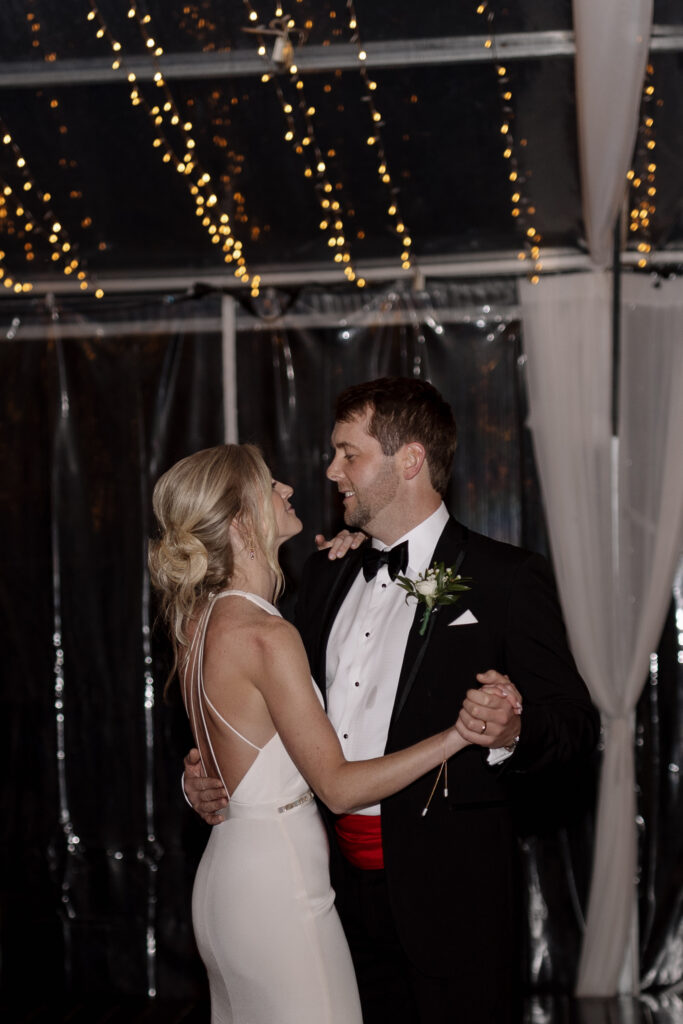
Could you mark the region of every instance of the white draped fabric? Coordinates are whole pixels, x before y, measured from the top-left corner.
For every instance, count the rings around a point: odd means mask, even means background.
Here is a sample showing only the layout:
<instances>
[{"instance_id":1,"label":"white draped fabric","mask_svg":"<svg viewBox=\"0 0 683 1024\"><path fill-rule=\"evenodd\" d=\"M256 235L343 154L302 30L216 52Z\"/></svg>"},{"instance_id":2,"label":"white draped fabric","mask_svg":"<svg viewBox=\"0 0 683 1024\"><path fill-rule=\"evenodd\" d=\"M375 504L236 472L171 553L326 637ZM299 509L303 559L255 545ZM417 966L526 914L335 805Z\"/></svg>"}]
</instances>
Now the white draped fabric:
<instances>
[{"instance_id":1,"label":"white draped fabric","mask_svg":"<svg viewBox=\"0 0 683 1024\"><path fill-rule=\"evenodd\" d=\"M618 440L612 437L610 409L612 386L611 279L606 272L543 278L539 285L522 284L521 296L531 424L559 589L574 655L602 715L605 747L599 799L595 854L588 915L577 989L579 995L615 995L632 925L636 853L632 712L647 675L650 652L656 648L671 595L671 587L683 539L683 282L665 282L655 290L646 277L625 277L622 291Z\"/></svg>"},{"instance_id":2,"label":"white draped fabric","mask_svg":"<svg viewBox=\"0 0 683 1024\"><path fill-rule=\"evenodd\" d=\"M605 267L611 260L614 227L625 193L626 177L633 151L638 125L638 115L652 19L653 0L573 0L573 13L576 42L575 70L584 222L590 255L596 266Z\"/></svg>"}]
</instances>

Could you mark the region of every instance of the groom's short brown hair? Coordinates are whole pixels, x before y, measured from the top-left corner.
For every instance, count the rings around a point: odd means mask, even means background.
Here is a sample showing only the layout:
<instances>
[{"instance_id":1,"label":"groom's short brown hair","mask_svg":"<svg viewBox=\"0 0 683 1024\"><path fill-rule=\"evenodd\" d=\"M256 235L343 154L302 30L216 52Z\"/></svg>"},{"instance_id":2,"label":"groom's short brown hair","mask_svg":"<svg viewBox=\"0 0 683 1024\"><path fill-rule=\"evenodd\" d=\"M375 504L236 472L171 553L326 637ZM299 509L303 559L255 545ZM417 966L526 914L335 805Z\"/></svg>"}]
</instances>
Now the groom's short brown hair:
<instances>
[{"instance_id":1,"label":"groom's short brown hair","mask_svg":"<svg viewBox=\"0 0 683 1024\"><path fill-rule=\"evenodd\" d=\"M456 443L456 425L451 407L433 385L417 378L385 377L348 387L337 397L335 408L335 419L339 422L346 422L364 415L367 410L372 411L367 432L378 441L385 455L394 455L402 445L415 441L424 446L432 487L443 496L448 485Z\"/></svg>"}]
</instances>

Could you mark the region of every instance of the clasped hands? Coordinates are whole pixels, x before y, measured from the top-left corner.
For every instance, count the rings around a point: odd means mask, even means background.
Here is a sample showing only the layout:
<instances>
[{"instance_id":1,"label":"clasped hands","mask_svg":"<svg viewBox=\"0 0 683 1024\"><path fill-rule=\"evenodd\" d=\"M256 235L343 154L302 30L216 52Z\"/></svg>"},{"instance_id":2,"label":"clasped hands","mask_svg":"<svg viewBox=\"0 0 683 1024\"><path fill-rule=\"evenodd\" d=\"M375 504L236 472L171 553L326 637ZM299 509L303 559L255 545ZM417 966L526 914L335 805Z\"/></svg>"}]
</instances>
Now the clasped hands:
<instances>
[{"instance_id":1,"label":"clasped hands","mask_svg":"<svg viewBox=\"0 0 683 1024\"><path fill-rule=\"evenodd\" d=\"M468 690L455 726L459 734L471 744L489 748L513 748L520 735L521 728L522 700L519 692L507 676L493 670L477 674L476 678L481 685L479 689Z\"/></svg>"}]
</instances>

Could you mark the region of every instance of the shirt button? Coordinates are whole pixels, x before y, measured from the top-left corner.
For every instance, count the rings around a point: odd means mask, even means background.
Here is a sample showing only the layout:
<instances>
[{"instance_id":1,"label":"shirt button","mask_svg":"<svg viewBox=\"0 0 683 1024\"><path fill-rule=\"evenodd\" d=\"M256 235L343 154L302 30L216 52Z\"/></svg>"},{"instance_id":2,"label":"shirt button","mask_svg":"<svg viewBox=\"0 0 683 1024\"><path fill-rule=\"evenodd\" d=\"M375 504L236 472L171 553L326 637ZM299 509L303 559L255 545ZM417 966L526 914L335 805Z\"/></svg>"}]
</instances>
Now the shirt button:
<instances>
[{"instance_id":1,"label":"shirt button","mask_svg":"<svg viewBox=\"0 0 683 1024\"><path fill-rule=\"evenodd\" d=\"M382 583L381 585L382 589L386 589L386 583Z\"/></svg>"},{"instance_id":2,"label":"shirt button","mask_svg":"<svg viewBox=\"0 0 683 1024\"><path fill-rule=\"evenodd\" d=\"M357 681L354 683L355 687L359 687L360 684L359 681Z\"/></svg>"},{"instance_id":3,"label":"shirt button","mask_svg":"<svg viewBox=\"0 0 683 1024\"><path fill-rule=\"evenodd\" d=\"M370 636L370 632L366 632L365 635L366 639L367 638Z\"/></svg>"},{"instance_id":4,"label":"shirt button","mask_svg":"<svg viewBox=\"0 0 683 1024\"><path fill-rule=\"evenodd\" d=\"M344 739L347 739L348 738L348 734L346 733L344 733L343 736Z\"/></svg>"}]
</instances>

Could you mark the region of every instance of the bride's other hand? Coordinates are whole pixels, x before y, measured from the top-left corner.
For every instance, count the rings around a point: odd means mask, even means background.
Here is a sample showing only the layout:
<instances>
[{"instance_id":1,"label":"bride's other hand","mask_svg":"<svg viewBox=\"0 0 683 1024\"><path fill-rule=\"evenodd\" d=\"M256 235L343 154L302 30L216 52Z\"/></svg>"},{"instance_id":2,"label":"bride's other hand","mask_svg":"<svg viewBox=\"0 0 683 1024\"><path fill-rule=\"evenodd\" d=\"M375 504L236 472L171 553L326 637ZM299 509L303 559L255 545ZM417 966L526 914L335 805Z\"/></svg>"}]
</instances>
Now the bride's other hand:
<instances>
[{"instance_id":1,"label":"bride's other hand","mask_svg":"<svg viewBox=\"0 0 683 1024\"><path fill-rule=\"evenodd\" d=\"M192 748L184 759L184 768L183 787L187 800L198 815L206 822L211 825L220 823L224 820L223 815L218 812L228 804L227 795L220 779L203 776L199 752L196 748Z\"/></svg>"},{"instance_id":2,"label":"bride's other hand","mask_svg":"<svg viewBox=\"0 0 683 1024\"><path fill-rule=\"evenodd\" d=\"M361 531L352 532L345 529L338 533L335 537L330 540L326 539L322 533L315 536L315 543L318 550L328 550L328 558L332 560L343 557L350 550L355 550L367 539L365 534Z\"/></svg>"}]
</instances>

